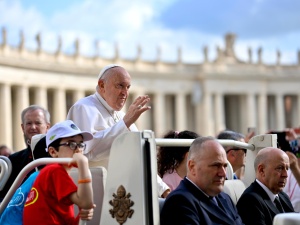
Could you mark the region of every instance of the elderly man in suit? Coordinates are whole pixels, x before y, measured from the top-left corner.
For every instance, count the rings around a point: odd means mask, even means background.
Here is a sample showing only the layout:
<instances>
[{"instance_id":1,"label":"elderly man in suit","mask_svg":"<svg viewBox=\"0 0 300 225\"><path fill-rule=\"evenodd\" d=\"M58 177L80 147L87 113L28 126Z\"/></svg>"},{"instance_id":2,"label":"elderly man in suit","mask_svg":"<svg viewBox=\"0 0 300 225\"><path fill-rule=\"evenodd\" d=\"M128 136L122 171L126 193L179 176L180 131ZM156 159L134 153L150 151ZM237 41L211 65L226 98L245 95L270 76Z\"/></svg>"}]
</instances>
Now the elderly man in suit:
<instances>
[{"instance_id":1,"label":"elderly man in suit","mask_svg":"<svg viewBox=\"0 0 300 225\"><path fill-rule=\"evenodd\" d=\"M214 137L200 137L195 139L190 148L187 165L188 169L187 176L181 182L177 188L169 194L161 211L161 225L192 225L209 224L238 225L243 224L241 219L234 204L229 196L222 192L226 175L227 160L226 153L224 149Z\"/></svg>"},{"instance_id":2,"label":"elderly man in suit","mask_svg":"<svg viewBox=\"0 0 300 225\"><path fill-rule=\"evenodd\" d=\"M256 173L256 180L244 191L237 204L238 211L243 221L247 225L271 225L276 214L287 212L295 212L288 196L282 191L287 181L289 165L289 157L285 152L279 149L271 147L267 147L258 152L254 162L254 165Z\"/></svg>"}]
</instances>

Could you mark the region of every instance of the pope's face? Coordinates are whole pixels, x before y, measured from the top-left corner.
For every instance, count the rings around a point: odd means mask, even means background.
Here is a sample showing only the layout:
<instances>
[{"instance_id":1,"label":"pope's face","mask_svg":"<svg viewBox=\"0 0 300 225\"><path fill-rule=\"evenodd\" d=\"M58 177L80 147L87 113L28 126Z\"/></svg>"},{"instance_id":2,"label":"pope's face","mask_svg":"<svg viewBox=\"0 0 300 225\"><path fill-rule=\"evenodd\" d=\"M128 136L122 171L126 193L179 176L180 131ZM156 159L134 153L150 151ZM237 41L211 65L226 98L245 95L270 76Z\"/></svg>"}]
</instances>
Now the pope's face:
<instances>
[{"instance_id":1,"label":"pope's face","mask_svg":"<svg viewBox=\"0 0 300 225\"><path fill-rule=\"evenodd\" d=\"M129 93L129 89L131 85L131 78L127 71L124 68L120 67L115 67L106 72L109 73L104 80L99 80L98 83L99 90L100 94L110 107L117 111L120 111L123 107L128 97Z\"/></svg>"}]
</instances>

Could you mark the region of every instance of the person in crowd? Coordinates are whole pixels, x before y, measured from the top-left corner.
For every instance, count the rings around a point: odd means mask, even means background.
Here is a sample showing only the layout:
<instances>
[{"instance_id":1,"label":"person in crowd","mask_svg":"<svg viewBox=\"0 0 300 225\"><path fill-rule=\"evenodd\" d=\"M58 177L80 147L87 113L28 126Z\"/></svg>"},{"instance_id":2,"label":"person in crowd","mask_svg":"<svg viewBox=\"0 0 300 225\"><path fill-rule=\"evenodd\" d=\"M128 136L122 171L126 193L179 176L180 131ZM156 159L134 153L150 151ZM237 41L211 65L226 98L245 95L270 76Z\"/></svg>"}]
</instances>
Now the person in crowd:
<instances>
[{"instance_id":1,"label":"person in crowd","mask_svg":"<svg viewBox=\"0 0 300 225\"><path fill-rule=\"evenodd\" d=\"M11 149L9 148L5 145L1 145L0 148L0 155L4 156L9 157L12 153Z\"/></svg>"},{"instance_id":2,"label":"person in crowd","mask_svg":"<svg viewBox=\"0 0 300 225\"><path fill-rule=\"evenodd\" d=\"M111 64L103 68L98 76L98 81L95 93L79 100L71 107L66 118L74 121L80 129L88 131L92 133L94 138L90 141L87 142L87 147L83 154L89 159L90 166L102 166L107 167L112 143L116 137L125 132L134 131L138 131L136 125L134 124L142 114L152 108L146 104L151 100L147 95L137 97L129 107L126 114L121 111L124 106L129 94L129 90L131 86L131 76L121 65ZM165 197L171 189L157 176L159 196Z\"/></svg>"},{"instance_id":3,"label":"person in crowd","mask_svg":"<svg viewBox=\"0 0 300 225\"><path fill-rule=\"evenodd\" d=\"M290 169L288 172L288 176L285 187L284 186L283 190L289 197L294 208L295 212L300 212L300 166L299 168L300 162L300 158L297 158L294 153L290 152L286 152L286 153L289 157L290 165Z\"/></svg>"},{"instance_id":4,"label":"person in crowd","mask_svg":"<svg viewBox=\"0 0 300 225\"><path fill-rule=\"evenodd\" d=\"M158 147L158 172L164 182L170 187L171 191L175 189L179 184L182 179L186 176L187 172L187 166L186 168L189 146L183 146L179 147ZM200 136L192 131L185 130L180 132L172 130L165 134L162 138L177 139L194 139Z\"/></svg>"},{"instance_id":5,"label":"person in crowd","mask_svg":"<svg viewBox=\"0 0 300 225\"><path fill-rule=\"evenodd\" d=\"M81 131L70 119L56 124L50 128L46 135L47 152L54 158L72 158L72 160L68 165L58 164L51 164L44 167L37 176L29 193L26 199L23 216L23 225L40 224L67 224L74 225L79 223L80 216L75 217L73 205L76 204L79 208L91 211L86 217L80 219L91 220L93 212L91 209L95 207L93 203L93 199L92 180L87 158L82 153L87 145L83 142L93 139L93 135L89 132ZM73 166L78 167L78 188L68 173Z\"/></svg>"},{"instance_id":6,"label":"person in crowd","mask_svg":"<svg viewBox=\"0 0 300 225\"><path fill-rule=\"evenodd\" d=\"M294 210L290 200L286 193L282 191L287 181L289 165L289 157L283 150L272 147L267 147L259 151L254 161L254 166L256 174L256 179L243 193L237 203L237 209L243 221L246 225L272 225L275 215L286 212L294 212Z\"/></svg>"},{"instance_id":7,"label":"person in crowd","mask_svg":"<svg viewBox=\"0 0 300 225\"><path fill-rule=\"evenodd\" d=\"M226 146L225 149L228 161L229 161L232 167L234 174L234 179L239 179L239 178L236 174L236 172L244 167L246 162L246 157L247 149L231 146ZM228 130L226 130L221 132L217 135L217 139L228 139L236 141L245 142L245 138L243 134L234 131ZM244 175L239 175L242 176Z\"/></svg>"},{"instance_id":8,"label":"person in crowd","mask_svg":"<svg viewBox=\"0 0 300 225\"><path fill-rule=\"evenodd\" d=\"M1 201L2 201L9 189L20 172L27 164L33 161L33 154L30 145L31 139L33 135L40 134L45 134L50 127L50 114L47 110L40 106L36 105L31 105L23 110L21 114L21 120L22 122L21 127L23 131L25 142L27 146L26 149L16 152L10 155L9 158L12 164L12 171L10 176L2 191L0 191L0 197ZM33 170L24 178L23 182L32 174L35 170ZM36 153L39 155L38 150ZM43 154L45 153L40 153Z\"/></svg>"},{"instance_id":9,"label":"person in crowd","mask_svg":"<svg viewBox=\"0 0 300 225\"><path fill-rule=\"evenodd\" d=\"M241 219L237 212L237 210L229 195L223 192L222 192L226 176L227 159L225 150L219 142L213 137L198 137L192 143L189 149L187 167L188 167L187 176L180 182L179 186L168 195L162 208L161 215L161 225L189 225L212 224L234 225L243 224Z\"/></svg>"}]
</instances>

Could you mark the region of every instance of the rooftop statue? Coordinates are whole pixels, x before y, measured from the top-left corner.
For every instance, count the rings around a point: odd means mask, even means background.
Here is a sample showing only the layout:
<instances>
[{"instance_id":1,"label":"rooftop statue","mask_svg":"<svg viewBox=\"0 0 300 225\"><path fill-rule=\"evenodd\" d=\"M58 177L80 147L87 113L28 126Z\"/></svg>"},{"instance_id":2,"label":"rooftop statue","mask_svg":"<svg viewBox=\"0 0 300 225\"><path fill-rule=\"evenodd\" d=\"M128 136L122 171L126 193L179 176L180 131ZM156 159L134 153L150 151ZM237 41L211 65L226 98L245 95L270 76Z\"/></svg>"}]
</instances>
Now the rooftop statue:
<instances>
[{"instance_id":1,"label":"rooftop statue","mask_svg":"<svg viewBox=\"0 0 300 225\"><path fill-rule=\"evenodd\" d=\"M41 34L39 33L38 32L35 38L37 43L37 52L40 52L41 50Z\"/></svg>"},{"instance_id":2,"label":"rooftop statue","mask_svg":"<svg viewBox=\"0 0 300 225\"><path fill-rule=\"evenodd\" d=\"M7 34L6 29L4 26L2 29L2 46L6 46L7 42Z\"/></svg>"}]
</instances>

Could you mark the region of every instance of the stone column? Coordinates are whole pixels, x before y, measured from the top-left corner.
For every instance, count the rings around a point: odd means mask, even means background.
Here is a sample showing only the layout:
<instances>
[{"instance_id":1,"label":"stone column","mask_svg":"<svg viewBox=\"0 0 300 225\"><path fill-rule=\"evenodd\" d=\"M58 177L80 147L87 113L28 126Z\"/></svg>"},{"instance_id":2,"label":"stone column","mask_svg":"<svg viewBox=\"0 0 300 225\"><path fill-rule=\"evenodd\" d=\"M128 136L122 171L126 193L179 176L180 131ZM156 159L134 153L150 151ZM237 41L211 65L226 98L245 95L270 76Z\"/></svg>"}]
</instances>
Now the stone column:
<instances>
[{"instance_id":1,"label":"stone column","mask_svg":"<svg viewBox=\"0 0 300 225\"><path fill-rule=\"evenodd\" d=\"M212 94L208 92L205 92L203 98L204 102L203 100L202 112L200 112L200 117L202 117L202 123L201 128L202 132L199 134L206 136L206 135L210 135L214 136L216 135L213 128L214 127L212 111Z\"/></svg>"},{"instance_id":2,"label":"stone column","mask_svg":"<svg viewBox=\"0 0 300 225\"><path fill-rule=\"evenodd\" d=\"M253 93L248 93L247 96L247 126L250 127L256 127L256 109L255 94Z\"/></svg>"},{"instance_id":3,"label":"stone column","mask_svg":"<svg viewBox=\"0 0 300 225\"><path fill-rule=\"evenodd\" d=\"M12 137L12 118L11 89L10 85L6 84L0 84L0 97L1 95L0 102L1 113L0 120L0 127L3 129L0 129L0 144L4 144L8 146L9 148L13 148L14 149ZM19 129L21 130L21 128L19 125Z\"/></svg>"},{"instance_id":4,"label":"stone column","mask_svg":"<svg viewBox=\"0 0 300 225\"><path fill-rule=\"evenodd\" d=\"M40 106L43 107L48 110L48 106L47 93L47 89L44 87L38 87L34 88L34 103L32 103Z\"/></svg>"},{"instance_id":5,"label":"stone column","mask_svg":"<svg viewBox=\"0 0 300 225\"><path fill-rule=\"evenodd\" d=\"M13 123L13 127L14 132L13 133L14 149L18 151L24 149L26 146L24 139L23 132L21 128L22 121L21 120L21 112L26 108L29 106L29 91L28 87L24 86L19 86L15 89L14 110L14 118L12 118L14 122Z\"/></svg>"},{"instance_id":6,"label":"stone column","mask_svg":"<svg viewBox=\"0 0 300 225\"><path fill-rule=\"evenodd\" d=\"M267 124L268 119L267 118L267 97L265 93L260 93L258 97L258 127L257 134L262 134L266 132L267 132L268 127Z\"/></svg>"},{"instance_id":7,"label":"stone column","mask_svg":"<svg viewBox=\"0 0 300 225\"><path fill-rule=\"evenodd\" d=\"M53 115L51 115L52 119L52 124L66 120L66 97L65 90L63 89L55 89L53 92Z\"/></svg>"},{"instance_id":8,"label":"stone column","mask_svg":"<svg viewBox=\"0 0 300 225\"><path fill-rule=\"evenodd\" d=\"M187 129L187 124L186 119L187 121L186 114L186 102L185 95L182 93L180 93L176 95L175 104L175 110L176 130L181 131Z\"/></svg>"},{"instance_id":9,"label":"stone column","mask_svg":"<svg viewBox=\"0 0 300 225\"><path fill-rule=\"evenodd\" d=\"M73 104L79 100L80 99L85 97L85 91L83 90L75 90L74 92L73 90L72 97Z\"/></svg>"},{"instance_id":10,"label":"stone column","mask_svg":"<svg viewBox=\"0 0 300 225\"><path fill-rule=\"evenodd\" d=\"M215 96L215 114L216 112L215 119L216 119L215 134L216 134L225 129L226 128L225 123L225 118L224 101L223 94L221 93L216 93Z\"/></svg>"},{"instance_id":11,"label":"stone column","mask_svg":"<svg viewBox=\"0 0 300 225\"><path fill-rule=\"evenodd\" d=\"M276 118L277 124L277 130L281 130L285 129L285 121L284 117L285 113L284 110L284 106L283 95L281 94L277 94L276 97L276 114L277 120Z\"/></svg>"},{"instance_id":12,"label":"stone column","mask_svg":"<svg viewBox=\"0 0 300 225\"><path fill-rule=\"evenodd\" d=\"M163 93L159 92L155 93L153 101L153 110L152 108L154 115L154 122L155 136L158 137L162 137L166 131L166 118L165 101L165 97Z\"/></svg>"}]
</instances>

